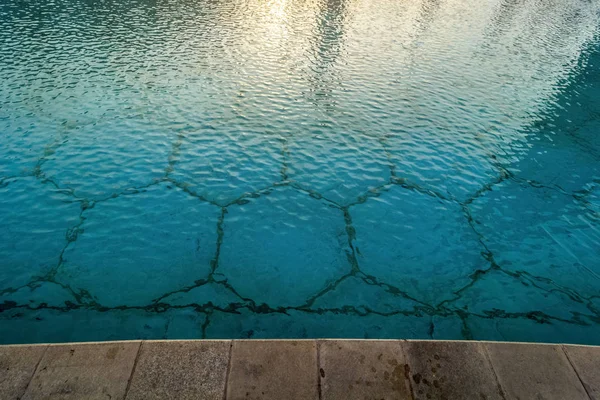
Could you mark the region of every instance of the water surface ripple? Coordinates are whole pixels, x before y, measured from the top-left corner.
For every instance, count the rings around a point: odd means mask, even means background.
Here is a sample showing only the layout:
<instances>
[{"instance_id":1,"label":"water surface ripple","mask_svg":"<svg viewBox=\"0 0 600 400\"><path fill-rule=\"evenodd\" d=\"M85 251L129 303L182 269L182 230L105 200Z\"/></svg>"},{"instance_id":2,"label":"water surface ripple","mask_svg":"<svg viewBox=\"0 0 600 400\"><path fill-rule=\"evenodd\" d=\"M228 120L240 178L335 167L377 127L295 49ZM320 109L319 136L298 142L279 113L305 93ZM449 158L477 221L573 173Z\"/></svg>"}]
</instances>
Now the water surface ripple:
<instances>
[{"instance_id":1,"label":"water surface ripple","mask_svg":"<svg viewBox=\"0 0 600 400\"><path fill-rule=\"evenodd\" d=\"M0 343L73 341L146 338L303 338L326 337L472 339L564 342L600 344L600 2L579 0L43 0L31 2L5 0L0 3Z\"/></svg>"}]
</instances>

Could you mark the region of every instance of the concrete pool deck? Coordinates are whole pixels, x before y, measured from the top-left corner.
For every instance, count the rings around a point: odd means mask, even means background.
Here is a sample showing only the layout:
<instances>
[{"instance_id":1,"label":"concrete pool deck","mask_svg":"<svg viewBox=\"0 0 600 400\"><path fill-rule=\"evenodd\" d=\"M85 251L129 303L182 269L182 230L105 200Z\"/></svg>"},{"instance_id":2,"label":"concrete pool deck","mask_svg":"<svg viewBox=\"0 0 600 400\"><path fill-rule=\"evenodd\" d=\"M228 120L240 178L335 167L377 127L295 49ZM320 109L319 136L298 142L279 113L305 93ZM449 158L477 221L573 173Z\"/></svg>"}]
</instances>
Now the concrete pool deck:
<instances>
[{"instance_id":1,"label":"concrete pool deck","mask_svg":"<svg viewBox=\"0 0 600 400\"><path fill-rule=\"evenodd\" d=\"M200 340L196 341L135 341L33 345L0 345L0 399L276 399L280 400L305 399L526 399L600 399L600 347L567 345L485 342L378 340Z\"/></svg>"}]
</instances>

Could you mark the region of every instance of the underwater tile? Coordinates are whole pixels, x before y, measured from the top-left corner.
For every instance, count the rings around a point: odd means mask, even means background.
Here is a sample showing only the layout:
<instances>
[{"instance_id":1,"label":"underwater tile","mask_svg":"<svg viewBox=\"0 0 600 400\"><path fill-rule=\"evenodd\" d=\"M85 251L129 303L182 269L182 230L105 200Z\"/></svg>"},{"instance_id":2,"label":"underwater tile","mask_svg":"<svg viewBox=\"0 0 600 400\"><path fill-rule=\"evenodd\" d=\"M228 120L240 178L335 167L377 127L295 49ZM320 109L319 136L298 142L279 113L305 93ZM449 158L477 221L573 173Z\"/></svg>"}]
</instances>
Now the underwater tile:
<instances>
[{"instance_id":1,"label":"underwater tile","mask_svg":"<svg viewBox=\"0 0 600 400\"><path fill-rule=\"evenodd\" d=\"M145 186L160 178L164 177L169 155L172 149L172 142L176 140L176 135L172 132L159 129L143 119L132 118L128 119L117 118L83 126L69 131L63 144L57 147L51 155L47 156L42 168L43 173L54 181L62 188L72 189L77 196L95 200L104 199L132 188Z\"/></svg>"},{"instance_id":2,"label":"underwater tile","mask_svg":"<svg viewBox=\"0 0 600 400\"><path fill-rule=\"evenodd\" d=\"M255 313L247 309L243 308L232 312L227 312L215 311L210 315L208 324L206 328L206 337L210 339L261 339L292 338L301 339L309 338L307 331L295 320L296 314L284 313Z\"/></svg>"},{"instance_id":3,"label":"underwater tile","mask_svg":"<svg viewBox=\"0 0 600 400\"><path fill-rule=\"evenodd\" d=\"M318 194L341 205L347 205L354 202L370 190L382 186L390 181L390 165L384 149L378 138L369 136L350 133L344 134L340 132L335 134L323 133L296 135L288 140L288 150L290 159L287 172L289 179Z\"/></svg>"},{"instance_id":4,"label":"underwater tile","mask_svg":"<svg viewBox=\"0 0 600 400\"><path fill-rule=\"evenodd\" d=\"M282 180L281 170L283 166L283 148L281 139L274 135L266 135L257 131L246 131L241 127L235 130L228 126L221 129L207 128L198 131L186 133L182 139L170 177L179 183L184 185L194 192L211 201L224 206L234 201L244 194L267 188Z\"/></svg>"},{"instance_id":5,"label":"underwater tile","mask_svg":"<svg viewBox=\"0 0 600 400\"><path fill-rule=\"evenodd\" d=\"M434 306L439 302L453 297L453 292L470 282L470 275L477 270L486 268L489 264L481 255L483 248L474 232L469 225L466 217L458 204L397 186L393 186L378 197L368 199L365 203L349 208L356 235L354 243L358 256L358 263L362 272L396 288L418 300Z\"/></svg>"},{"instance_id":6,"label":"underwater tile","mask_svg":"<svg viewBox=\"0 0 600 400\"><path fill-rule=\"evenodd\" d=\"M167 339L188 339L192 340L199 339L205 339L205 326L207 322L207 315L203 313L199 312L192 308L180 309L172 308L165 313L165 317L168 318L168 326L165 333L162 338Z\"/></svg>"},{"instance_id":7,"label":"underwater tile","mask_svg":"<svg viewBox=\"0 0 600 400\"><path fill-rule=\"evenodd\" d=\"M499 318L485 318L472 315L464 316L464 339L469 340L480 340L501 341L505 341L509 340L499 331L498 326L500 324L504 321ZM527 334L519 341L526 341L525 337L530 333L530 331L518 332ZM525 326L517 326L516 327L521 329ZM530 321L532 323L539 324L538 322ZM515 329L515 334L517 334Z\"/></svg>"},{"instance_id":8,"label":"underwater tile","mask_svg":"<svg viewBox=\"0 0 600 400\"><path fill-rule=\"evenodd\" d=\"M600 120L596 119L593 119L588 121L576 130L572 134L576 140L580 140L583 141L578 143L583 149L588 151L597 156L600 155ZM600 108L599 106L598 112L600 112Z\"/></svg>"},{"instance_id":9,"label":"underwater tile","mask_svg":"<svg viewBox=\"0 0 600 400\"><path fill-rule=\"evenodd\" d=\"M600 344L600 324L587 320L576 322L565 322L557 320L541 321L536 318L503 316L499 315L487 317L480 317L469 314L466 318L466 326L472 340L510 341L525 342L550 343Z\"/></svg>"},{"instance_id":10,"label":"underwater tile","mask_svg":"<svg viewBox=\"0 0 600 400\"><path fill-rule=\"evenodd\" d=\"M477 278L472 284L457 294L457 299L445 304L446 307L451 306L477 315L493 317L497 315L507 317L537 319L544 322L550 322L555 319L574 320L586 319L585 315L595 317L586 304L586 300L582 298L577 298L569 292L562 293L556 289L552 290L536 286L525 278L520 280L517 276L511 276L505 272L492 270Z\"/></svg>"},{"instance_id":11,"label":"underwater tile","mask_svg":"<svg viewBox=\"0 0 600 400\"><path fill-rule=\"evenodd\" d=\"M70 342L72 337L73 329L77 325L74 319L75 312L64 312L50 309L30 310L19 308L3 310L0 314L0 343L5 344L22 344L45 343ZM84 340L86 339L75 338L75 340Z\"/></svg>"},{"instance_id":12,"label":"underwater tile","mask_svg":"<svg viewBox=\"0 0 600 400\"><path fill-rule=\"evenodd\" d=\"M596 182L590 183L580 191L574 194L575 199L580 212L578 216L579 220L586 223L589 227L597 229L597 227L600 222L600 179ZM600 241L600 233L596 232L595 237Z\"/></svg>"},{"instance_id":13,"label":"underwater tile","mask_svg":"<svg viewBox=\"0 0 600 400\"><path fill-rule=\"evenodd\" d=\"M539 185L544 185L550 187L555 187L568 192L573 192L581 190L588 184L600 179L600 153L596 154L585 151L586 146L590 147L587 141L577 141L575 136L569 136L563 132L559 132L549 140L542 135L542 139L533 140L529 142L529 151L521 155L519 160L507 165L507 169L513 174L520 178L534 181Z\"/></svg>"},{"instance_id":14,"label":"underwater tile","mask_svg":"<svg viewBox=\"0 0 600 400\"><path fill-rule=\"evenodd\" d=\"M215 254L217 238L217 223L221 210L214 206L189 195L183 191L166 183L162 183L135 194L122 196L99 203L84 213L85 221L77 238L67 249L63 255L63 264L57 273L57 280L74 288L87 290L102 306L135 305L148 305L154 300L169 292L194 285L197 280L205 279L211 270L211 261Z\"/></svg>"},{"instance_id":15,"label":"underwater tile","mask_svg":"<svg viewBox=\"0 0 600 400\"><path fill-rule=\"evenodd\" d=\"M48 273L58 265L62 249L66 246L70 230L79 222L79 216L81 209L80 203L73 201L71 197L49 184L44 184L32 177L9 180L0 186L0 216L0 259L3 267L0 271L0 290L11 288L15 289L26 284L34 277L38 277Z\"/></svg>"},{"instance_id":16,"label":"underwater tile","mask_svg":"<svg viewBox=\"0 0 600 400\"><path fill-rule=\"evenodd\" d=\"M455 338L596 341L600 304L600 152L598 148L600 105L600 1L467 2L424 1L382 2L375 7L368 2L251 2L235 1L97 2L31 1L0 2L0 320L0 341L55 341L136 338L260 337ZM519 278L512 283L491 272L489 282L484 272L498 270ZM486 289L506 291L506 303ZM39 181L13 178L34 175Z\"/></svg>"},{"instance_id":17,"label":"underwater tile","mask_svg":"<svg viewBox=\"0 0 600 400\"><path fill-rule=\"evenodd\" d=\"M141 339L146 340L173 339L181 338L194 339L202 339L202 327L205 322L205 314L197 312L192 309L163 309L159 312L139 310L135 309L102 311L81 309L72 314L75 324L71 329L71 341L84 341L127 340Z\"/></svg>"},{"instance_id":18,"label":"underwater tile","mask_svg":"<svg viewBox=\"0 0 600 400\"><path fill-rule=\"evenodd\" d=\"M13 292L7 292L0 295L0 303L14 303L14 306L23 306L31 308L35 308L43 306L58 307L68 307L77 301L75 294L57 283L41 281L20 288Z\"/></svg>"},{"instance_id":19,"label":"underwater tile","mask_svg":"<svg viewBox=\"0 0 600 400\"><path fill-rule=\"evenodd\" d=\"M0 109L0 178L33 174L40 159L52 151L53 146L56 142L62 127L49 123L36 117L32 113L25 114L14 112L10 114Z\"/></svg>"},{"instance_id":20,"label":"underwater tile","mask_svg":"<svg viewBox=\"0 0 600 400\"><path fill-rule=\"evenodd\" d=\"M577 101L581 106L582 109L586 111L590 115L596 115L600 110L600 81L594 80L591 74L596 73L600 65L597 60L594 67L589 69L590 74L576 86ZM598 58L597 54L592 54L592 57Z\"/></svg>"},{"instance_id":21,"label":"underwater tile","mask_svg":"<svg viewBox=\"0 0 600 400\"><path fill-rule=\"evenodd\" d=\"M600 295L596 295L598 296L591 297L589 300L589 307L593 310L599 315L600 315Z\"/></svg>"},{"instance_id":22,"label":"underwater tile","mask_svg":"<svg viewBox=\"0 0 600 400\"><path fill-rule=\"evenodd\" d=\"M431 319L431 325L430 334L432 339L437 340L462 340L469 339L465 336L463 320L456 315L446 316L442 316L434 315Z\"/></svg>"},{"instance_id":23,"label":"underwater tile","mask_svg":"<svg viewBox=\"0 0 600 400\"><path fill-rule=\"evenodd\" d=\"M19 308L0 312L0 343L5 344L30 343L51 343L128 340L189 339L200 339L204 337L204 326L206 322L206 314L196 311L192 308L180 309L163 309L159 312L136 309L108 310L99 310L82 308L61 310L47 309L31 310Z\"/></svg>"},{"instance_id":24,"label":"underwater tile","mask_svg":"<svg viewBox=\"0 0 600 400\"><path fill-rule=\"evenodd\" d=\"M279 187L256 198L246 199L245 204L230 206L224 220L224 232L217 272L223 275L241 296L252 299L257 304L266 303L271 306L302 305L309 297L352 270L348 258L351 252L342 211L290 187Z\"/></svg>"},{"instance_id":25,"label":"underwater tile","mask_svg":"<svg viewBox=\"0 0 600 400\"><path fill-rule=\"evenodd\" d=\"M568 291L572 291L582 298L598 294L600 287L600 268L595 257L600 253L600 240L598 220L590 218L587 209L578 203L573 197L556 190L532 186L524 183L506 182L498 185L474 201L470 207L476 228L482 235L482 239L494 256L494 260L501 268L514 273L526 275L531 279L547 282L549 286L554 285Z\"/></svg>"},{"instance_id":26,"label":"underwater tile","mask_svg":"<svg viewBox=\"0 0 600 400\"><path fill-rule=\"evenodd\" d=\"M235 313L228 313L216 311L211 314L209 323L206 329L206 337L215 339L226 338L253 339L318 338L388 339L430 339L431 319L428 315L414 316L393 315L389 316L383 316L375 314L360 315L350 312L320 312L316 310L289 310L284 313L254 313L246 309L240 309Z\"/></svg>"},{"instance_id":27,"label":"underwater tile","mask_svg":"<svg viewBox=\"0 0 600 400\"><path fill-rule=\"evenodd\" d=\"M311 305L311 309L340 310L350 307L355 308L358 312L367 313L374 311L380 313L406 312L407 313L419 313L418 308L423 308L427 306L414 300L402 293L396 292L394 289L376 285L372 282L365 278L350 276L339 283L334 289L327 292L318 297Z\"/></svg>"},{"instance_id":28,"label":"underwater tile","mask_svg":"<svg viewBox=\"0 0 600 400\"><path fill-rule=\"evenodd\" d=\"M561 343L574 344L582 344L600 346L600 318L596 318L595 320L584 320L578 324L574 324L561 322L556 324Z\"/></svg>"},{"instance_id":29,"label":"underwater tile","mask_svg":"<svg viewBox=\"0 0 600 400\"><path fill-rule=\"evenodd\" d=\"M444 130L438 127L423 127L408 131L403 131L390 134L386 140L386 146L390 155L391 162L395 165L395 176L449 197L464 201L485 185L500 177L500 172L495 166L498 144L494 140L493 135L485 136L475 129L469 130L462 129Z\"/></svg>"},{"instance_id":30,"label":"underwater tile","mask_svg":"<svg viewBox=\"0 0 600 400\"><path fill-rule=\"evenodd\" d=\"M190 289L185 289L171 294L161 299L160 302L170 305L181 306L191 305L216 307L225 308L233 304L243 303L244 301L229 289L226 287L217 283L209 282Z\"/></svg>"}]
</instances>

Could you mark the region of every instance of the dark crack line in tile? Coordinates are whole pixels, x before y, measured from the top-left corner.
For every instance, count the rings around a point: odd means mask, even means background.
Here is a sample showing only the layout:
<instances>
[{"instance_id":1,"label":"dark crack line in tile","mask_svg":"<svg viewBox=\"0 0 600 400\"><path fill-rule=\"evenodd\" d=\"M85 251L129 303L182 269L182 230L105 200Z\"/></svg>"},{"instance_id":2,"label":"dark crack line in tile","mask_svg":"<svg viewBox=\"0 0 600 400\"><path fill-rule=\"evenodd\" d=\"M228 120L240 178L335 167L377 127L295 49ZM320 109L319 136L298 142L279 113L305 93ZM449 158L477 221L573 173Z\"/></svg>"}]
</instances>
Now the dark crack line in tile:
<instances>
[{"instance_id":1,"label":"dark crack line in tile","mask_svg":"<svg viewBox=\"0 0 600 400\"><path fill-rule=\"evenodd\" d=\"M359 263L357 257L357 250L355 247L354 243L356 240L356 231L353 225L352 219L351 215L349 211L349 207L344 207L342 210L344 215L345 227L346 232L348 237L347 242L350 249L350 253L347 253L348 262L350 263L351 267L351 273L354 274L360 272Z\"/></svg>"},{"instance_id":2,"label":"dark crack line in tile","mask_svg":"<svg viewBox=\"0 0 600 400\"><path fill-rule=\"evenodd\" d=\"M355 275L354 271L344 275L333 282L330 283L324 288L314 295L308 298L305 303L297 308L299 310L305 310L310 309L316 300L328 293L335 290L337 286L347 279Z\"/></svg>"},{"instance_id":3,"label":"dark crack line in tile","mask_svg":"<svg viewBox=\"0 0 600 400\"><path fill-rule=\"evenodd\" d=\"M79 235L83 233L82 227L85 222L86 218L84 214L86 210L93 207L93 203L91 206L86 202L82 202L79 217L79 221L73 227L69 228L65 234L66 243L60 252L58 261L55 267L50 271L45 276L44 280L50 281L54 281L56 275L58 271L64 262L64 255L68 247L78 239Z\"/></svg>"},{"instance_id":4,"label":"dark crack line in tile","mask_svg":"<svg viewBox=\"0 0 600 400\"><path fill-rule=\"evenodd\" d=\"M383 288L386 292L391 294L394 296L403 298L421 305L426 308L432 310L436 308L431 305L426 303L411 296L406 292L401 290L397 287L388 283L379 280L374 276L365 274L361 272L362 273L358 276L366 285L377 286Z\"/></svg>"},{"instance_id":5,"label":"dark crack line in tile","mask_svg":"<svg viewBox=\"0 0 600 400\"><path fill-rule=\"evenodd\" d=\"M220 214L219 218L217 222L217 227L216 229L217 233L217 237L215 249L215 257L211 260L210 264L211 268L210 277L215 273L218 268L219 264L220 254L224 236L224 222L226 214L228 213L227 208L223 207Z\"/></svg>"},{"instance_id":6,"label":"dark crack line in tile","mask_svg":"<svg viewBox=\"0 0 600 400\"><path fill-rule=\"evenodd\" d=\"M196 284L164 295L156 299L152 305L136 307L120 306L110 308L101 306L94 302L83 303L82 299L93 298L83 289L78 293L69 287L58 282L46 281L58 284L69 290L78 300L79 305L67 305L66 311L76 308L89 308L101 311L136 309L152 312L163 312L171 308L184 308L193 307L196 311L212 314L213 310L224 312L235 312L239 309L245 308L254 313L285 313L289 310L313 313L333 312L338 313L349 313L363 316L370 314L385 316L398 315L421 315L421 311L427 314L446 316L456 314L463 322L463 336L467 338L473 337L466 324L466 316L475 315L481 318L503 318L554 319L567 323L585 324L578 320L572 321L546 315L535 311L527 313L508 313L497 311L486 312L485 316L468 313L462 310L448 309L442 305L451 303L460 298L460 293L470 287L482 276L492 270L498 270L511 275L510 272L502 270L495 262L492 254L474 225L474 221L467 206L494 186L508 179L537 188L542 187L555 190L568 195L562 188L545 186L537 182L516 177L503 168L497 166L501 173L497 179L485 185L466 201L461 203L452 196L427 189L396 176L395 166L392 162L384 141L380 141L390 162L390 182L370 190L353 203L345 206L326 198L317 192L303 187L298 183L288 180L285 158L290 154L283 143L284 164L281 171L282 181L273 184L266 188L243 194L236 199L224 205L210 201L189 189L190 185L172 180L169 176L174 168L183 137L180 133L174 144L164 176L147 185L127 190L98 201L102 201L124 195L140 193L144 189L166 180L193 197L221 208L223 217L227 207L236 204L244 204L244 200L262 196L279 186L288 186L305 193L318 200L322 200L343 211L349 244L352 251L349 260L353 267L352 271L307 300L305 305L297 307L271 307L265 304L258 305L251 299L242 297L226 280L215 281L213 275L218 265L218 253L211 266L212 272L208 280L196 281ZM393 286L360 273L353 243L355 232L349 212L351 206L363 203L370 197L375 197L388 190L393 184L406 189L447 201L452 201L461 205L471 227L485 250L482 254L490 263L490 269L475 271L472 282L454 293L459 297L442 303L434 308L411 297ZM425 308L414 311L395 311L384 313L371 310L365 306L358 307L348 306L341 308L314 310L310 308L316 299L336 288L339 283L351 276L359 274L365 275L361 278L367 284L373 284L383 287L389 292L422 304ZM160 301L174 293L189 291L210 282L222 285L243 301L243 303L232 303L224 309L215 306L211 303L204 305L173 306ZM76 197L73 189L63 189L53 180L45 177L40 168L36 168L33 175L44 183L48 183L85 204L91 204L91 208L98 202ZM60 266L64 252L71 242L70 237L75 241L79 232L77 227L67 232L68 241L60 256ZM556 289L546 290L539 286L533 285L546 292L559 291L574 299L572 291L568 289ZM592 298L588 298L588 308L597 313L592 305ZM14 177L6 177L0 180L1 185ZM10 288L0 292L3 294L12 292ZM522 278L522 274L513 274L510 276ZM577 199L585 197L579 193ZM51 308L46 306L33 309ZM209 317L204 321L208 326ZM64 309L57 306L58 311ZM218 238L217 249L220 245ZM43 282L38 279L34 282Z\"/></svg>"},{"instance_id":7,"label":"dark crack line in tile","mask_svg":"<svg viewBox=\"0 0 600 400\"><path fill-rule=\"evenodd\" d=\"M172 144L171 150L168 156L168 161L167 166L165 169L164 177L169 179L169 175L174 171L175 166L178 161L180 151L185 135L183 132L179 132L175 140Z\"/></svg>"},{"instance_id":8,"label":"dark crack line in tile","mask_svg":"<svg viewBox=\"0 0 600 400\"><path fill-rule=\"evenodd\" d=\"M212 316L213 311L211 310L205 314L205 320L201 326L201 338L203 339L207 339L207 335L206 331L211 321L210 319Z\"/></svg>"},{"instance_id":9,"label":"dark crack line in tile","mask_svg":"<svg viewBox=\"0 0 600 400\"><path fill-rule=\"evenodd\" d=\"M590 317L581 313L570 320L563 318L557 317L538 311L510 313L500 310L490 310L479 313L472 313L462 309L450 310L434 310L430 308L420 308L416 307L411 310L397 310L386 312L373 310L367 306L347 306L332 308L316 308L318 309L291 306L274 308L264 304L257 307L248 304L232 303L226 308L215 306L210 302L203 305L194 303L183 305L172 305L164 303L141 306L130 306L124 305L112 307L106 307L96 304L69 304L64 307L50 306L44 303L37 306L25 305L20 305L15 302L7 301L0 303L0 312L19 309L28 311L51 310L61 312L66 312L79 309L91 310L101 312L135 310L154 313L164 313L170 310L187 309L192 309L196 312L209 315L216 311L232 314L239 314L240 309L246 309L256 314L282 314L289 315L288 311L295 311L322 315L326 313L349 315L364 317L370 315L375 315L383 317L391 317L400 315L405 316L423 317L424 315L445 317L456 315L463 321L463 337L470 340L473 336L469 333L466 321L467 317L472 316L484 319L525 319L534 321L542 324L554 321L572 325L591 326L588 322L583 321L578 316ZM207 327L209 322L205 322Z\"/></svg>"},{"instance_id":10,"label":"dark crack line in tile","mask_svg":"<svg viewBox=\"0 0 600 400\"><path fill-rule=\"evenodd\" d=\"M389 150L387 142L388 137L385 135L383 136L378 138L378 140L382 147L387 160L391 178L396 178L396 166L393 160L392 154Z\"/></svg>"},{"instance_id":11,"label":"dark crack line in tile","mask_svg":"<svg viewBox=\"0 0 600 400\"><path fill-rule=\"evenodd\" d=\"M497 185L502 183L511 177L511 173L509 171L502 168L500 171L500 175L494 180L484 185L478 190L464 201L460 205L467 206L472 203L480 197L486 193L493 190L493 187Z\"/></svg>"}]
</instances>

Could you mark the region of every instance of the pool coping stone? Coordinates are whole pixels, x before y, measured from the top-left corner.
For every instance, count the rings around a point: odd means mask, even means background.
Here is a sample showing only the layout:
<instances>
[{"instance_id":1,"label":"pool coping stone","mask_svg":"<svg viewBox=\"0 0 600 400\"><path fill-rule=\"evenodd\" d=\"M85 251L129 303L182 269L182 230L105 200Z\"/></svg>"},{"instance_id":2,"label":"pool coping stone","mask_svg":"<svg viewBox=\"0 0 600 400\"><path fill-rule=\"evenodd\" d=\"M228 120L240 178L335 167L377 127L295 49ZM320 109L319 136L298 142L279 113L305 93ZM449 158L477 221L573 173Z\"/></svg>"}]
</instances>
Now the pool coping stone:
<instances>
[{"instance_id":1,"label":"pool coping stone","mask_svg":"<svg viewBox=\"0 0 600 400\"><path fill-rule=\"evenodd\" d=\"M189 399L224 400L259 399L346 400L371 398L400 400L469 398L506 399L528 398L600 400L600 347L575 345L467 341L322 339L310 340L181 340L96 342L55 344L0 345L0 399Z\"/></svg>"}]
</instances>

